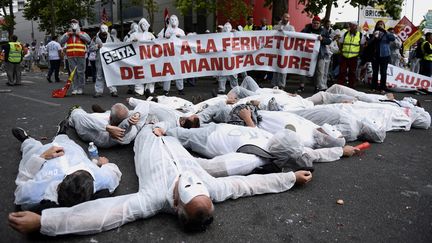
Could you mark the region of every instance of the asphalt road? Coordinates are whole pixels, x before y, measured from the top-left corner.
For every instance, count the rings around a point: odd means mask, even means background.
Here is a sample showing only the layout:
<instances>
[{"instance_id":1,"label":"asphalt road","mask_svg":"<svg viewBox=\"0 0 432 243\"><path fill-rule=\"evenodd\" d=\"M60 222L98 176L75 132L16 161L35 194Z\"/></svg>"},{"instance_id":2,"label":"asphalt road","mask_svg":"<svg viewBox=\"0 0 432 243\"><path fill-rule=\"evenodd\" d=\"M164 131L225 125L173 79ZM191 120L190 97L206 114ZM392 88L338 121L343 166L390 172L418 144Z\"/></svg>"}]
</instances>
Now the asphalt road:
<instances>
[{"instance_id":1,"label":"asphalt road","mask_svg":"<svg viewBox=\"0 0 432 243\"><path fill-rule=\"evenodd\" d=\"M244 198L217 204L214 223L206 232L191 234L181 231L174 216L170 215L158 215L150 219L140 220L107 232L86 236L65 236L52 238L38 234L24 236L16 232L7 225L7 214L15 210L14 201L15 180L20 159L20 143L11 135L11 128L19 126L28 130L30 135L47 144L55 134L57 123L64 118L72 105L78 104L89 111L92 104L97 102L104 107L110 107L113 103L125 101L126 96L126 87L119 88L120 98L111 98L106 91L104 98L92 98L94 84L86 84L85 95L60 99L50 98L51 90L61 87L64 83L48 83L42 73L26 73L23 77L23 85L14 87L5 86L6 76L0 77L0 104L1 108L0 147L2 158L0 162L0 190L1 196L0 228L1 242L51 241L66 242L336 242L432 242L432 162L430 154L432 150L432 130L415 130L408 132L396 132L388 133L384 144L372 144L371 148L360 155L330 163L317 164L311 183L302 187L297 187L284 193ZM134 169L132 145L108 149L100 149L100 153L119 165L124 177L114 195L121 195L136 192L138 188L138 181ZM186 87L186 98L191 100L193 96L210 97L210 90L217 87L212 80L199 80L196 87ZM421 101L426 110L432 112L432 98L429 94L420 96L409 94ZM86 149L87 144L79 140L73 129L67 133ZM312 87L308 86L304 97L311 95ZM336 202L339 198L344 200L344 204L339 206Z\"/></svg>"}]
</instances>

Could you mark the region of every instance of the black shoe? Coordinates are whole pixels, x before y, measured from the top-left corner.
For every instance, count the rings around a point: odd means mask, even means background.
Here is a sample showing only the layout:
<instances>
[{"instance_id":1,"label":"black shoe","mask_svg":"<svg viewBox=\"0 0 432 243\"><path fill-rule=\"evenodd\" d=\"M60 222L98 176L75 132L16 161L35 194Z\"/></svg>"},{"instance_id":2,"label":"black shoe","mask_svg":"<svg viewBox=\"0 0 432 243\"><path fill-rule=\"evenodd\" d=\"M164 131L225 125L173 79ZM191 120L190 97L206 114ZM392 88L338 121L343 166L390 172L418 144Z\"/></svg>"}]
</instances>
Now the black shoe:
<instances>
[{"instance_id":1,"label":"black shoe","mask_svg":"<svg viewBox=\"0 0 432 243\"><path fill-rule=\"evenodd\" d=\"M81 109L81 106L77 105L73 105L69 110L68 114L65 119L69 119L71 114L73 110L77 109Z\"/></svg>"},{"instance_id":2,"label":"black shoe","mask_svg":"<svg viewBox=\"0 0 432 243\"><path fill-rule=\"evenodd\" d=\"M135 92L133 93L135 97L138 97L143 96L137 92L133 91Z\"/></svg>"},{"instance_id":3,"label":"black shoe","mask_svg":"<svg viewBox=\"0 0 432 243\"><path fill-rule=\"evenodd\" d=\"M214 90L211 91L211 96L213 97L217 97L217 92Z\"/></svg>"},{"instance_id":4,"label":"black shoe","mask_svg":"<svg viewBox=\"0 0 432 243\"><path fill-rule=\"evenodd\" d=\"M16 139L17 138L20 142L24 142L26 139L30 138L29 137L25 130L19 127L16 127L12 129L12 133Z\"/></svg>"},{"instance_id":5,"label":"black shoe","mask_svg":"<svg viewBox=\"0 0 432 243\"><path fill-rule=\"evenodd\" d=\"M96 113L104 113L105 111L101 106L97 104L93 104L92 107L92 111Z\"/></svg>"},{"instance_id":6,"label":"black shoe","mask_svg":"<svg viewBox=\"0 0 432 243\"><path fill-rule=\"evenodd\" d=\"M220 95L225 95L225 92L221 91L218 91L217 94Z\"/></svg>"},{"instance_id":7,"label":"black shoe","mask_svg":"<svg viewBox=\"0 0 432 243\"><path fill-rule=\"evenodd\" d=\"M135 93L133 89L128 89L127 92L127 94L134 94Z\"/></svg>"},{"instance_id":8,"label":"black shoe","mask_svg":"<svg viewBox=\"0 0 432 243\"><path fill-rule=\"evenodd\" d=\"M300 93L304 92L304 88L305 87L301 86L297 89L296 93Z\"/></svg>"},{"instance_id":9,"label":"black shoe","mask_svg":"<svg viewBox=\"0 0 432 243\"><path fill-rule=\"evenodd\" d=\"M60 79L58 79L54 82L61 82Z\"/></svg>"},{"instance_id":10,"label":"black shoe","mask_svg":"<svg viewBox=\"0 0 432 243\"><path fill-rule=\"evenodd\" d=\"M149 89L145 89L144 94L144 95L146 99L152 95Z\"/></svg>"},{"instance_id":11,"label":"black shoe","mask_svg":"<svg viewBox=\"0 0 432 243\"><path fill-rule=\"evenodd\" d=\"M116 91L112 91L114 92L111 92L111 96L114 97L118 97L118 93Z\"/></svg>"},{"instance_id":12,"label":"black shoe","mask_svg":"<svg viewBox=\"0 0 432 243\"><path fill-rule=\"evenodd\" d=\"M164 96L168 96L169 92L170 91L164 91L163 94Z\"/></svg>"},{"instance_id":13,"label":"black shoe","mask_svg":"<svg viewBox=\"0 0 432 243\"><path fill-rule=\"evenodd\" d=\"M15 85L8 82L5 84L8 86L13 86Z\"/></svg>"},{"instance_id":14,"label":"black shoe","mask_svg":"<svg viewBox=\"0 0 432 243\"><path fill-rule=\"evenodd\" d=\"M47 76L47 81L50 83L52 83L51 79L48 77Z\"/></svg>"},{"instance_id":15,"label":"black shoe","mask_svg":"<svg viewBox=\"0 0 432 243\"><path fill-rule=\"evenodd\" d=\"M57 129L56 136L62 134L66 134L67 130L69 126L68 124L69 120L67 119L62 120L57 126Z\"/></svg>"},{"instance_id":16,"label":"black shoe","mask_svg":"<svg viewBox=\"0 0 432 243\"><path fill-rule=\"evenodd\" d=\"M97 98L102 97L102 93L95 93L93 96L93 98Z\"/></svg>"},{"instance_id":17,"label":"black shoe","mask_svg":"<svg viewBox=\"0 0 432 243\"><path fill-rule=\"evenodd\" d=\"M181 95L185 95L185 94L184 90L178 90L178 94Z\"/></svg>"}]
</instances>

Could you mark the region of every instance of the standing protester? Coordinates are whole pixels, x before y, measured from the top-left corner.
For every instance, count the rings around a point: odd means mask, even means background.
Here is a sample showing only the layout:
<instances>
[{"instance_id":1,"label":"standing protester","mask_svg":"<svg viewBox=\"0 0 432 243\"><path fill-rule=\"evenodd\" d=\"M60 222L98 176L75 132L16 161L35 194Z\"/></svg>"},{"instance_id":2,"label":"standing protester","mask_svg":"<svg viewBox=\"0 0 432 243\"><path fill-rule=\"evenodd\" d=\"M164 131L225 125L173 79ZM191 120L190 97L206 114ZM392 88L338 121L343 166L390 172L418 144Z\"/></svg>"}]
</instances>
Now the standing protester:
<instances>
[{"instance_id":1,"label":"standing protester","mask_svg":"<svg viewBox=\"0 0 432 243\"><path fill-rule=\"evenodd\" d=\"M247 22L245 26L243 27L243 31L252 31L257 29L255 25L254 24L254 18L252 16L248 16L247 18Z\"/></svg>"},{"instance_id":2,"label":"standing protester","mask_svg":"<svg viewBox=\"0 0 432 243\"><path fill-rule=\"evenodd\" d=\"M24 70L29 72L31 70L32 58L32 49L30 45L31 44L26 43L24 47L24 54L23 58L24 64Z\"/></svg>"},{"instance_id":3,"label":"standing protester","mask_svg":"<svg viewBox=\"0 0 432 243\"><path fill-rule=\"evenodd\" d=\"M56 82L60 82L59 73L60 66L61 60L61 55L62 49L60 45L57 41L57 36L54 36L51 41L47 44L46 49L48 53L48 58L50 63L49 70L47 76L47 81L51 83L51 76L54 71L54 73Z\"/></svg>"},{"instance_id":4,"label":"standing protester","mask_svg":"<svg viewBox=\"0 0 432 243\"><path fill-rule=\"evenodd\" d=\"M273 26L272 25L268 25L267 23L267 19L266 18L262 18L261 21L261 27L260 25L259 30L273 30Z\"/></svg>"},{"instance_id":5,"label":"standing protester","mask_svg":"<svg viewBox=\"0 0 432 243\"><path fill-rule=\"evenodd\" d=\"M321 26L321 20L319 16L314 16L311 24L306 25L306 27L301 31L304 33L310 33L318 35L318 39L321 43L314 75L315 91L323 91L327 89L327 78L331 55L329 53L328 49L328 45L332 43L328 32L325 28ZM301 91L303 91L304 85L303 83L300 87Z\"/></svg>"},{"instance_id":6,"label":"standing protester","mask_svg":"<svg viewBox=\"0 0 432 243\"><path fill-rule=\"evenodd\" d=\"M410 53L410 60L411 66L410 70L415 73L419 73L420 72L420 68L422 57L423 59L423 54L421 49L422 47L422 43L425 41L423 40L425 39L421 38L417 41L415 49L413 49Z\"/></svg>"},{"instance_id":7,"label":"standing protester","mask_svg":"<svg viewBox=\"0 0 432 243\"><path fill-rule=\"evenodd\" d=\"M21 85L21 63L23 56L23 47L21 43L17 41L18 39L16 35L12 35L10 40L12 40L2 47L5 54L5 59L4 59L6 64L5 66L8 79L8 82L6 83L8 86Z\"/></svg>"},{"instance_id":8,"label":"standing protester","mask_svg":"<svg viewBox=\"0 0 432 243\"><path fill-rule=\"evenodd\" d=\"M350 88L354 88L356 80L356 73L357 67L358 57L362 48L361 39L362 41L362 35L357 29L357 23L353 22L349 24L349 30L344 33L340 41L341 45L341 51L340 70L338 78L338 83L342 85L346 85L346 80L347 70L348 68L348 85Z\"/></svg>"},{"instance_id":9,"label":"standing protester","mask_svg":"<svg viewBox=\"0 0 432 243\"><path fill-rule=\"evenodd\" d=\"M45 46L43 41L41 41L38 49L38 63L41 65L46 65L47 61L47 51L46 46Z\"/></svg>"},{"instance_id":10,"label":"standing protester","mask_svg":"<svg viewBox=\"0 0 432 243\"><path fill-rule=\"evenodd\" d=\"M425 40L421 45L421 48L423 55L421 62L420 74L430 77L432 77L432 32L426 33Z\"/></svg>"},{"instance_id":11,"label":"standing protester","mask_svg":"<svg viewBox=\"0 0 432 243\"><path fill-rule=\"evenodd\" d=\"M273 29L275 30L282 31L295 31L295 29L291 24L290 26L289 18L290 20L290 16L288 13L284 13L281 20L277 25L275 25ZM284 89L286 84L286 80L287 74L285 73L280 73L274 72L273 74L272 81L272 85L275 86L280 87L278 88Z\"/></svg>"},{"instance_id":12,"label":"standing protester","mask_svg":"<svg viewBox=\"0 0 432 243\"><path fill-rule=\"evenodd\" d=\"M83 89L85 85L85 64L86 62L85 57L86 49L86 45L90 43L91 39L89 35L85 32L81 31L78 20L74 19L70 20L71 27L71 31L66 32L60 39L60 45L67 43L66 50L66 54L68 59L69 69L72 70L76 67L77 68L73 83L72 84L72 95L79 95L83 94Z\"/></svg>"},{"instance_id":13,"label":"standing protester","mask_svg":"<svg viewBox=\"0 0 432 243\"><path fill-rule=\"evenodd\" d=\"M150 41L155 39L156 38L153 34L149 32L150 25L146 19L144 18L143 18L139 21L138 26L138 30L130 35L128 42L135 42ZM151 95L153 95L155 87L155 83L149 83L144 86L143 84L138 84L134 86L134 92L136 96L142 96L146 90L146 95L147 97Z\"/></svg>"},{"instance_id":14,"label":"standing protester","mask_svg":"<svg viewBox=\"0 0 432 243\"><path fill-rule=\"evenodd\" d=\"M129 40L132 34L138 31L138 24L134 22L132 22L130 26L130 30L129 31L124 37L123 42L128 42L131 40ZM127 94L134 94L134 85L128 85L128 89Z\"/></svg>"},{"instance_id":15,"label":"standing protester","mask_svg":"<svg viewBox=\"0 0 432 243\"><path fill-rule=\"evenodd\" d=\"M117 37L118 33L116 29L112 28L110 34L114 39L114 42L121 42L121 40Z\"/></svg>"},{"instance_id":16,"label":"standing protester","mask_svg":"<svg viewBox=\"0 0 432 243\"><path fill-rule=\"evenodd\" d=\"M95 91L94 98L102 97L104 89L106 82L102 66L100 55L100 48L106 43L113 43L115 39L109 35L108 31L108 27L103 23L100 27L100 31L97 33L90 46L91 51L96 51L96 74ZM118 97L117 88L114 86L108 86L108 88L112 97Z\"/></svg>"},{"instance_id":17,"label":"standing protester","mask_svg":"<svg viewBox=\"0 0 432 243\"><path fill-rule=\"evenodd\" d=\"M217 77L218 83L218 94L225 94L226 90L226 82L229 81L230 83L230 87L233 88L237 86L238 86L238 81L237 74L233 75L228 75L224 76L222 75ZM232 26L228 21L223 27L222 33L223 32L231 32L232 30Z\"/></svg>"},{"instance_id":18,"label":"standing protester","mask_svg":"<svg viewBox=\"0 0 432 243\"><path fill-rule=\"evenodd\" d=\"M401 53L402 44L403 44L399 37L395 34L394 29L395 28L389 28L388 31L390 33L394 36L395 40L390 42L390 54L391 52L390 59L390 64L391 64L398 67L400 66L400 61L402 56Z\"/></svg>"},{"instance_id":19,"label":"standing protester","mask_svg":"<svg viewBox=\"0 0 432 243\"><path fill-rule=\"evenodd\" d=\"M178 27L179 23L178 17L176 15L172 15L169 19L169 25L167 28L162 30L158 35L159 38L162 37L169 39L169 38L173 38L185 36L185 32L180 28ZM179 80L175 80L176 84L176 86L180 95L184 95L184 86L183 79L177 79ZM165 96L168 96L171 84L171 81L166 81L164 82L163 83L163 91ZM162 33L163 35L160 34Z\"/></svg>"},{"instance_id":20,"label":"standing protester","mask_svg":"<svg viewBox=\"0 0 432 243\"><path fill-rule=\"evenodd\" d=\"M372 63L373 73L371 89L373 91L377 90L383 94L385 93L386 88L387 70L388 64L390 60L390 42L394 41L395 39L394 35L386 31L384 22L381 20L376 23L372 38L367 42L372 48L373 52ZM378 73L380 73L380 84L378 87Z\"/></svg>"}]
</instances>

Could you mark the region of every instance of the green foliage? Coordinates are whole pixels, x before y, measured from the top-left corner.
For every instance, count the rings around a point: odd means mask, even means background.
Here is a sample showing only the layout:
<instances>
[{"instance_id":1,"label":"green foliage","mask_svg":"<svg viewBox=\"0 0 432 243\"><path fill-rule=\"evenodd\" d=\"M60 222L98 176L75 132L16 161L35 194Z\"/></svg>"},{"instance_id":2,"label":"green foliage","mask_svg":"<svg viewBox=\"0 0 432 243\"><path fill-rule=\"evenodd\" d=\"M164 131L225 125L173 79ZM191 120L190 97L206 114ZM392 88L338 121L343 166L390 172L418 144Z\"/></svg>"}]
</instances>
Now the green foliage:
<instances>
[{"instance_id":1,"label":"green foliage","mask_svg":"<svg viewBox=\"0 0 432 243\"><path fill-rule=\"evenodd\" d=\"M26 2L24 10L24 17L28 20L40 20L39 30L44 31L53 34L52 32L61 33L65 31L68 27L71 19L81 19L92 16L91 11L93 5L96 0L64 0L60 1L56 0L41 0L37 1L30 1Z\"/></svg>"},{"instance_id":2,"label":"green foliage","mask_svg":"<svg viewBox=\"0 0 432 243\"><path fill-rule=\"evenodd\" d=\"M180 0L176 0L176 6L182 15L187 15L191 13L191 11L200 11L204 12L208 14L215 13L215 11L221 12L225 18L235 20L244 19L252 13L252 6L249 6L245 1L241 0Z\"/></svg>"},{"instance_id":3,"label":"green foliage","mask_svg":"<svg viewBox=\"0 0 432 243\"><path fill-rule=\"evenodd\" d=\"M402 5L404 1L402 0L347 0L344 2L356 7L361 6L359 5L368 6L382 5L385 7L383 12L388 14L395 19L399 19L400 17ZM309 14L314 15L318 14L330 4L337 7L337 0L298 0L298 2L305 5L304 11ZM265 0L267 2L278 1L276 0Z\"/></svg>"},{"instance_id":4,"label":"green foliage","mask_svg":"<svg viewBox=\"0 0 432 243\"><path fill-rule=\"evenodd\" d=\"M148 15L148 20L151 26L153 26L154 22L154 15L159 9L157 1L153 0L132 0L129 2L133 5L138 5L143 7L147 11Z\"/></svg>"}]
</instances>

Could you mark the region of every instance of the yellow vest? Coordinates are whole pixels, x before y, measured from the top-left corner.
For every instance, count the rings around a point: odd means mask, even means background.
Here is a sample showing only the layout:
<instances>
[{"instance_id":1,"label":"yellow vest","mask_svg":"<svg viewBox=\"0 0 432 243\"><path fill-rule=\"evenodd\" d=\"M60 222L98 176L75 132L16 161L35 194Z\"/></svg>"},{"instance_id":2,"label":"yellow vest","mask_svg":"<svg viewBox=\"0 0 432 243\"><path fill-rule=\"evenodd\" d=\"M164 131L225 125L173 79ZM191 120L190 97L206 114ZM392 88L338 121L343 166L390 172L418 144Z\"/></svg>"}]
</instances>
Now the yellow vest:
<instances>
[{"instance_id":1,"label":"yellow vest","mask_svg":"<svg viewBox=\"0 0 432 243\"><path fill-rule=\"evenodd\" d=\"M360 33L358 30L355 35L356 36L352 36L349 32L345 35L343 43L342 51L342 55L347 58L350 58L358 56L360 52L360 42L361 40Z\"/></svg>"},{"instance_id":2,"label":"yellow vest","mask_svg":"<svg viewBox=\"0 0 432 243\"><path fill-rule=\"evenodd\" d=\"M426 54L424 48L425 45L428 44L429 44L430 49L432 49L432 44L427 41L425 41L421 44L421 48L423 53L423 59L428 61L432 61L432 53L430 54Z\"/></svg>"},{"instance_id":3,"label":"yellow vest","mask_svg":"<svg viewBox=\"0 0 432 243\"><path fill-rule=\"evenodd\" d=\"M245 25L243 29L245 31L252 31L254 26L253 24L251 25Z\"/></svg>"},{"instance_id":4,"label":"yellow vest","mask_svg":"<svg viewBox=\"0 0 432 243\"><path fill-rule=\"evenodd\" d=\"M266 25L266 30L273 30L273 26L271 25Z\"/></svg>"},{"instance_id":5,"label":"yellow vest","mask_svg":"<svg viewBox=\"0 0 432 243\"><path fill-rule=\"evenodd\" d=\"M22 60L22 52L23 48L20 42L9 42L9 50L8 59L7 61L11 63L20 63Z\"/></svg>"}]
</instances>

